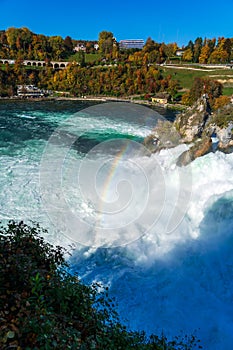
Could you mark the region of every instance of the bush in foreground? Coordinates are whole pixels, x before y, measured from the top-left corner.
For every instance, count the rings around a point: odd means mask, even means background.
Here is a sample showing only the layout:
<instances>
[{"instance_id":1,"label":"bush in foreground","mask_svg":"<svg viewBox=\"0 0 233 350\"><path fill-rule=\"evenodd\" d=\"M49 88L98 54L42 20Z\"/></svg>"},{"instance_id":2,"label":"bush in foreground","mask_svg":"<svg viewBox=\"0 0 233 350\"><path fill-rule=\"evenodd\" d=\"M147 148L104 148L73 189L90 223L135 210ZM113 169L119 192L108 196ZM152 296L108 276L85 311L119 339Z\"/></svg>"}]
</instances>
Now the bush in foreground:
<instances>
[{"instance_id":1,"label":"bush in foreground","mask_svg":"<svg viewBox=\"0 0 233 350\"><path fill-rule=\"evenodd\" d=\"M43 230L38 226L30 227L22 222L18 223L11 221L7 227L1 227L0 232L0 346L1 350L8 349L26 350L35 349L60 349L100 349L115 350L120 349L124 350L131 349L192 349L196 342L194 337L180 341L179 339L169 342L163 337L151 336L148 340L144 332L132 332L127 330L119 321L118 315L114 308L114 303L108 295L107 289L103 293L98 292L98 285L88 286L81 283L77 277L68 272L68 265L65 260L63 248L50 245L42 238Z\"/></svg>"}]
</instances>

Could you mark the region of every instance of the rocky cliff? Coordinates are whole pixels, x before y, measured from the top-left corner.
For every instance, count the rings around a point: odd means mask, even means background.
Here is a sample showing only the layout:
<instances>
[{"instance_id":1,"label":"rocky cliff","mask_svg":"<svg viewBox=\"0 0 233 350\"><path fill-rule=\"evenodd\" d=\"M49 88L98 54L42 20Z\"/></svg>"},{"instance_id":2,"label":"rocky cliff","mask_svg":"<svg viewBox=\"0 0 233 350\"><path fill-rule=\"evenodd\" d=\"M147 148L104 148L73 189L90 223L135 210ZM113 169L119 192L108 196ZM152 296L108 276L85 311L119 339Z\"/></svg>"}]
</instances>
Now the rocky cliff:
<instances>
[{"instance_id":1,"label":"rocky cliff","mask_svg":"<svg viewBox=\"0 0 233 350\"><path fill-rule=\"evenodd\" d=\"M230 103L219 109L213 112L210 106L207 93L194 104L194 105L178 116L173 124L172 123L159 121L159 122L151 135L145 139L145 144L152 152L156 152L163 148L173 147L181 143L189 144L189 150L185 151L179 158L176 164L180 166L186 165L196 158L204 155L210 152L214 152L218 149L224 152L233 152L233 104Z\"/></svg>"}]
</instances>

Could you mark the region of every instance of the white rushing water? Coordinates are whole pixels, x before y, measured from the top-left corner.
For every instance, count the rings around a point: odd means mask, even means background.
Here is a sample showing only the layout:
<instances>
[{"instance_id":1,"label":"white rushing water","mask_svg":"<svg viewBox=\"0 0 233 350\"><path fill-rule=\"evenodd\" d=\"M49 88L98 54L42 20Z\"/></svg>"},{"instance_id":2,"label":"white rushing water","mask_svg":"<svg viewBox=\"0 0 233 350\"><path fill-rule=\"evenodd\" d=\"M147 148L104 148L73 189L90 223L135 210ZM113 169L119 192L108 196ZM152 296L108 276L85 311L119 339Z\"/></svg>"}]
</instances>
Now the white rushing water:
<instances>
[{"instance_id":1,"label":"white rushing water","mask_svg":"<svg viewBox=\"0 0 233 350\"><path fill-rule=\"evenodd\" d=\"M119 304L119 312L128 325L134 329L144 329L149 332L162 333L172 336L180 334L195 334L205 349L231 349L233 342L233 282L232 278L233 270L232 242L233 238L232 226L233 222L233 154L227 155L218 152L209 154L196 160L191 164L192 174L192 195L185 215L179 226L170 235L163 231L169 210L169 199L165 210L165 215L161 216L159 221L147 234L125 247L109 249L85 250L83 255L78 254L72 260L82 277L89 282L97 280L109 285ZM171 191L175 184L169 179L176 170L172 167L166 171L165 176ZM148 164L156 157L165 158L161 155L157 155L147 160Z\"/></svg>"},{"instance_id":2,"label":"white rushing water","mask_svg":"<svg viewBox=\"0 0 233 350\"><path fill-rule=\"evenodd\" d=\"M142 146L135 141L115 141L116 150L110 142L103 142L89 149L84 156L79 150L79 145L62 154L64 140L54 143L42 138L28 138L21 146L15 147L12 141L1 147L1 175L0 186L1 190L0 211L1 220L5 221L11 219L40 222L42 226L49 229L48 239L53 243L67 246L71 243L76 243L76 250L71 260L73 270L77 271L84 281L90 282L98 280L110 286L111 293L116 296L121 317L131 329L145 330L149 333L164 333L169 337L182 334L194 334L199 338L204 349L232 349L233 339L233 257L232 253L233 229L233 154L224 154L218 151L197 159L185 168L178 168L175 164L177 157L186 149L185 145L148 156ZM83 135L87 125L101 134L106 129L118 134L144 137L150 133L150 127L141 127L137 124L112 119L110 124L109 117L100 118L78 115L77 124L66 120L66 142L79 129ZM54 116L40 112L22 113L17 116L33 123L38 119L45 121L54 120ZM59 173L62 162L62 189L55 170ZM70 226L72 230L76 224L75 235L66 230ZM102 199L97 206L96 194ZM64 231L58 230L64 223ZM63 137L60 131L56 136ZM49 153L53 153L53 161ZM56 224L54 218L58 219Z\"/></svg>"}]
</instances>

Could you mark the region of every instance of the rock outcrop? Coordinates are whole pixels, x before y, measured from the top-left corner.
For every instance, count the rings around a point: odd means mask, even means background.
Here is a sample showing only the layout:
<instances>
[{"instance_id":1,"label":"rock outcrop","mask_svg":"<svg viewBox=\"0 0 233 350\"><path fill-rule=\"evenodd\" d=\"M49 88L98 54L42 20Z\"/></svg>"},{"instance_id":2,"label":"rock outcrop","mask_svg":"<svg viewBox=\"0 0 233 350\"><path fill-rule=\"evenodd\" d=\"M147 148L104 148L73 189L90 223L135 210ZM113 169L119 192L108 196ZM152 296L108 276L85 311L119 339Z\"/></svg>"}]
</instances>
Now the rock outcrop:
<instances>
[{"instance_id":1,"label":"rock outcrop","mask_svg":"<svg viewBox=\"0 0 233 350\"><path fill-rule=\"evenodd\" d=\"M145 138L144 143L145 146L152 152L157 152L161 150L161 149L170 148L177 146L180 142L181 138L175 127L171 122L164 120L158 120L158 122L155 128L153 129L152 134Z\"/></svg>"},{"instance_id":2,"label":"rock outcrop","mask_svg":"<svg viewBox=\"0 0 233 350\"><path fill-rule=\"evenodd\" d=\"M183 142L193 142L196 138L200 138L202 135L206 125L211 115L211 111L207 95L202 95L204 96L200 99L191 107L184 113L180 114L175 120L174 124L177 130L180 134L182 138Z\"/></svg>"},{"instance_id":3,"label":"rock outcrop","mask_svg":"<svg viewBox=\"0 0 233 350\"><path fill-rule=\"evenodd\" d=\"M212 145L211 138L209 137L204 137L202 138L197 140L190 148L190 149L182 153L179 157L176 164L179 166L183 166L187 165L192 161L199 157L204 155L212 151Z\"/></svg>"},{"instance_id":4,"label":"rock outcrop","mask_svg":"<svg viewBox=\"0 0 233 350\"><path fill-rule=\"evenodd\" d=\"M182 137L182 142L191 142L193 143L188 152L188 154L182 154L178 160L178 165L185 165L196 158L204 155L212 151L214 152L218 149L225 152L232 152L233 144L233 104L231 103L212 113L208 100L208 96L204 95L196 104L185 113L179 116L175 121L175 125Z\"/></svg>"},{"instance_id":5,"label":"rock outcrop","mask_svg":"<svg viewBox=\"0 0 233 350\"><path fill-rule=\"evenodd\" d=\"M165 121L160 121L150 136L146 138L144 143L152 152L156 152L163 148L167 148L174 147L181 143L190 144L190 149L181 154L177 161L177 165L182 166L189 164L193 160L210 152L214 152L218 149L226 153L233 152L233 104L231 103L214 112L211 111L208 96L205 94L191 107L184 113L183 113L178 116L173 124Z\"/></svg>"}]
</instances>

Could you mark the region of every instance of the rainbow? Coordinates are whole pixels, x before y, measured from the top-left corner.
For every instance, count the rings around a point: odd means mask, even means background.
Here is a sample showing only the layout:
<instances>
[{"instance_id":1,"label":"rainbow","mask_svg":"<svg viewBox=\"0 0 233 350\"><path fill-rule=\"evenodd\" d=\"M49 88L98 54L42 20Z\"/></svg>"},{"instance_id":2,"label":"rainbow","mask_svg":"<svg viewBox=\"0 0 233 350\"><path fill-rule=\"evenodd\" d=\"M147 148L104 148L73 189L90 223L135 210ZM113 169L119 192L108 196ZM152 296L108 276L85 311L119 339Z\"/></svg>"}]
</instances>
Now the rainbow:
<instances>
[{"instance_id":1,"label":"rainbow","mask_svg":"<svg viewBox=\"0 0 233 350\"><path fill-rule=\"evenodd\" d=\"M117 154L114 157L113 161L111 162L111 166L108 170L108 172L104 182L103 187L102 193L100 199L98 212L100 217L98 221L99 222L100 222L104 213L104 205L106 205L107 197L108 199L109 190L115 174L116 174L118 167L119 169L119 163L123 160L121 159L127 158L131 148L132 142L132 141L127 139L126 141L124 138L124 143L123 143L121 148Z\"/></svg>"}]
</instances>

